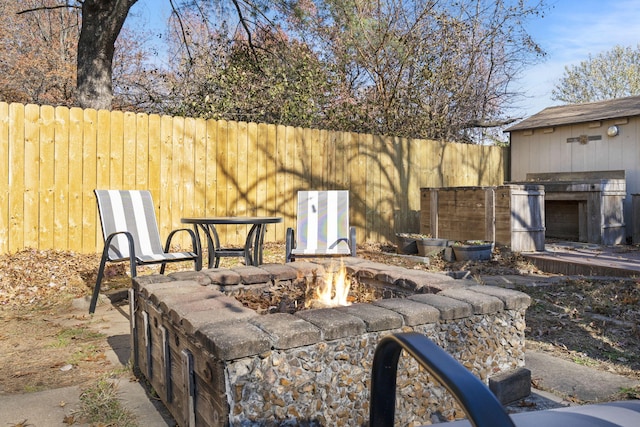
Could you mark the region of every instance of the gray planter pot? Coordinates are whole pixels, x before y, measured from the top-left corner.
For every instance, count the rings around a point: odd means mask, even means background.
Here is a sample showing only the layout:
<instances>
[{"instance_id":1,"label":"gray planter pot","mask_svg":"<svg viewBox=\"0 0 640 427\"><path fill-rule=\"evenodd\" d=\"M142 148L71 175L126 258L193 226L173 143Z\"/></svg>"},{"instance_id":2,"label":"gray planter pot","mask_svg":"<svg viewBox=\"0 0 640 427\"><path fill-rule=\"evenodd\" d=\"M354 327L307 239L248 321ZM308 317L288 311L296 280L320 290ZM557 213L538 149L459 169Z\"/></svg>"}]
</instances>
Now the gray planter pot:
<instances>
[{"instance_id":1,"label":"gray planter pot","mask_svg":"<svg viewBox=\"0 0 640 427\"><path fill-rule=\"evenodd\" d=\"M418 253L418 249L417 244L418 237L409 233L396 233L397 254L403 254L412 255Z\"/></svg>"},{"instance_id":2,"label":"gray planter pot","mask_svg":"<svg viewBox=\"0 0 640 427\"><path fill-rule=\"evenodd\" d=\"M469 260L490 260L492 255L493 243L485 243L483 244L471 244L467 245L463 244L457 244L452 246L456 261Z\"/></svg>"},{"instance_id":3,"label":"gray planter pot","mask_svg":"<svg viewBox=\"0 0 640 427\"><path fill-rule=\"evenodd\" d=\"M431 256L436 255L443 252L448 245L449 247L452 242L446 239L432 238L423 238L416 241L418 253L421 256Z\"/></svg>"}]
</instances>

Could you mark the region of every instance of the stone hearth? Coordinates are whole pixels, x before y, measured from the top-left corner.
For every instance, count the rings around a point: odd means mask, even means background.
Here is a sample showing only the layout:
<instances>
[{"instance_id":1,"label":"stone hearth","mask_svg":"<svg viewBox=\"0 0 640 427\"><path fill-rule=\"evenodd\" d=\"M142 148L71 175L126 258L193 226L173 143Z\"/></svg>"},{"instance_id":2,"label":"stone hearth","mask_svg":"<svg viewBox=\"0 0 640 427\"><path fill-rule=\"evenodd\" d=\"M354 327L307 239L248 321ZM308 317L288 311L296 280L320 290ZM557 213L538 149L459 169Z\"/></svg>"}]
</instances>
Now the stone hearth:
<instances>
[{"instance_id":1,"label":"stone hearth","mask_svg":"<svg viewBox=\"0 0 640 427\"><path fill-rule=\"evenodd\" d=\"M303 262L173 273L167 276L155 275L134 278L131 295L134 362L181 426L274 425L304 425L345 426L364 425L368 419L371 364L376 344L382 336L395 332L416 331L426 335L451 354L485 382L492 376L507 372L524 365L525 312L530 302L528 295L515 291L476 284L473 280L455 279L446 275L379 264L356 258L343 260L350 274L361 281L401 290L408 297L386 299L343 307L263 315L242 306L232 295L243 288L273 286L292 281L308 281L325 270L329 261ZM396 420L402 425L427 424L434 413L445 419L464 417L461 410L443 388L431 381L415 362L402 358L398 378L399 400Z\"/></svg>"}]
</instances>

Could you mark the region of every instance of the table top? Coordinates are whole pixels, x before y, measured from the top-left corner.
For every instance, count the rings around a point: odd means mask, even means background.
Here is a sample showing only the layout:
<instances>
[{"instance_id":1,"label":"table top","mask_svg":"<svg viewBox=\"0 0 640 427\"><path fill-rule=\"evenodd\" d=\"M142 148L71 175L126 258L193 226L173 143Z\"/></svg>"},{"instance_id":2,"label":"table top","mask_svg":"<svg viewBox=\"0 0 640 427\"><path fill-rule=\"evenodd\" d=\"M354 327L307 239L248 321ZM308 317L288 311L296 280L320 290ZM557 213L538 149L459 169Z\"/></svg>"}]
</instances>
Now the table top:
<instances>
[{"instance_id":1,"label":"table top","mask_svg":"<svg viewBox=\"0 0 640 427\"><path fill-rule=\"evenodd\" d=\"M283 221L283 217L256 217L228 216L226 217L204 217L182 218L181 222L185 224L203 224L201 225L210 224L218 225L229 224L268 224L279 223Z\"/></svg>"}]
</instances>

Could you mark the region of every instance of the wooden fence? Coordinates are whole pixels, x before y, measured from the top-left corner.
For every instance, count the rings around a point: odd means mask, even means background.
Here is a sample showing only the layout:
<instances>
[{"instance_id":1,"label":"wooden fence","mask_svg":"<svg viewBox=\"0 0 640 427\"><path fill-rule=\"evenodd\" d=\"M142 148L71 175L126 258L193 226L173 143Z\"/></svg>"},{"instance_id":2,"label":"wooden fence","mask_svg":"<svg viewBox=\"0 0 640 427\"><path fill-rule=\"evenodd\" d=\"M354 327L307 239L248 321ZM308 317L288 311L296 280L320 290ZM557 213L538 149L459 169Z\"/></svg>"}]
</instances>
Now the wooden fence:
<instances>
[{"instance_id":1,"label":"wooden fence","mask_svg":"<svg viewBox=\"0 0 640 427\"><path fill-rule=\"evenodd\" d=\"M358 233L358 241L393 241L395 232L418 232L421 187L501 185L505 179L507 151L502 148L290 127L278 125L223 121L74 108L0 103L0 253L16 252L25 248L70 250L86 253L101 251L103 244L93 189L97 188L126 189L149 189L153 195L162 239L173 229L180 227L180 218L192 216L274 215L284 217L284 223L268 227L266 241L284 241L286 227L295 226L296 191L306 189L350 189L350 218ZM222 239L230 243L241 243L246 235L245 227L230 227L222 232Z\"/></svg>"}]
</instances>

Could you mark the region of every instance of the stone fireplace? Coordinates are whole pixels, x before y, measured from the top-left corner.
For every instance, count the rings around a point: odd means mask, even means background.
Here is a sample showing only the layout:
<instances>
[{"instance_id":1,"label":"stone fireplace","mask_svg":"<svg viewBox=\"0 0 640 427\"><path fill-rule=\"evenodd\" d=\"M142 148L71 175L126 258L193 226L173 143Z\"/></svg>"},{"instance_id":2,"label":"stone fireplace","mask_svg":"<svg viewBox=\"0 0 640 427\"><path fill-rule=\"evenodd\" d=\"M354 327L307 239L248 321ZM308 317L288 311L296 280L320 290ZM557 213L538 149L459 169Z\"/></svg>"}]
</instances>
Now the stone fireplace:
<instances>
[{"instance_id":1,"label":"stone fireplace","mask_svg":"<svg viewBox=\"0 0 640 427\"><path fill-rule=\"evenodd\" d=\"M525 311L529 304L529 296L516 291L479 285L473 280L455 278L446 275L391 266L347 257L344 262L350 275L358 280L394 290L393 295L406 295L342 307L305 310L294 313L260 314L242 305L234 296L244 289L274 287L294 282L309 282L328 266L329 261L299 262L173 273L167 276L155 275L134 278L131 294L133 355L138 372L146 378L181 426L274 425L363 426L368 420L371 365L375 348L380 338L390 333L412 331L425 334L485 382L492 376L513 370L524 365ZM428 424L433 414L447 420L465 416L450 396L421 371L416 363L403 357L399 368L397 421L402 425Z\"/></svg>"}]
</instances>

